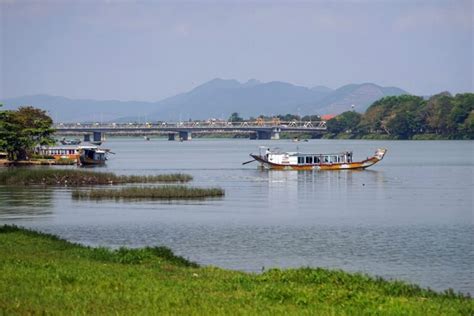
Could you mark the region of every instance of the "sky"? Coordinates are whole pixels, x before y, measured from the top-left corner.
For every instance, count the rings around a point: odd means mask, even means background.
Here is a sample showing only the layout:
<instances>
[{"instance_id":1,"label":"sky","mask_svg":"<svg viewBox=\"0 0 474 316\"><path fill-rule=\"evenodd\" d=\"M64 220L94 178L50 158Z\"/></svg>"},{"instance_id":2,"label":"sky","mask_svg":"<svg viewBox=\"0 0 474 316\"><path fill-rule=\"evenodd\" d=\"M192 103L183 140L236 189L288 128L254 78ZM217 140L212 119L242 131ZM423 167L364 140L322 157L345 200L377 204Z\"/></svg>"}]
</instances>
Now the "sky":
<instances>
[{"instance_id":1,"label":"sky","mask_svg":"<svg viewBox=\"0 0 474 316\"><path fill-rule=\"evenodd\" d=\"M156 101L186 91L214 78L236 79L242 82L254 78L264 82L281 81L309 87L320 85L336 88L349 83L371 82L385 86L396 86L418 95L431 95L445 90L452 93L473 92L474 56L473 0L419 1L415 0L288 1L138 1L88 0L77 1L25 0L0 0L0 99L33 94L49 94L75 98Z\"/></svg>"}]
</instances>

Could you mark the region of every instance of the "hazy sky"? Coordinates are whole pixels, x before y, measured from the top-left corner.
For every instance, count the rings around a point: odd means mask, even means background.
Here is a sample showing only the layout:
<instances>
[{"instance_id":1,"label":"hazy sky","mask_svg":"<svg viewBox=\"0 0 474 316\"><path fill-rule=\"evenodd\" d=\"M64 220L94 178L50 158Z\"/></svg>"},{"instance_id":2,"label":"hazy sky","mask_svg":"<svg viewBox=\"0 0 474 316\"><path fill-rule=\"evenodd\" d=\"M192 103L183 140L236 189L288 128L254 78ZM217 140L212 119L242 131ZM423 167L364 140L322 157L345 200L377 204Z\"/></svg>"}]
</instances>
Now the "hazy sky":
<instances>
[{"instance_id":1,"label":"hazy sky","mask_svg":"<svg viewBox=\"0 0 474 316\"><path fill-rule=\"evenodd\" d=\"M263 81L284 81L305 86L324 85L335 88L348 83L373 82L382 85L397 86L416 94L427 95L447 90L453 93L473 91L474 55L473 21L474 9L472 0L420 1L366 1L362 0L297 2L293 1L198 1L187 2L131 1L30 1L0 0L0 98L42 93L78 98L83 98L155 101L185 91L216 77L244 81L253 78Z\"/></svg>"}]
</instances>

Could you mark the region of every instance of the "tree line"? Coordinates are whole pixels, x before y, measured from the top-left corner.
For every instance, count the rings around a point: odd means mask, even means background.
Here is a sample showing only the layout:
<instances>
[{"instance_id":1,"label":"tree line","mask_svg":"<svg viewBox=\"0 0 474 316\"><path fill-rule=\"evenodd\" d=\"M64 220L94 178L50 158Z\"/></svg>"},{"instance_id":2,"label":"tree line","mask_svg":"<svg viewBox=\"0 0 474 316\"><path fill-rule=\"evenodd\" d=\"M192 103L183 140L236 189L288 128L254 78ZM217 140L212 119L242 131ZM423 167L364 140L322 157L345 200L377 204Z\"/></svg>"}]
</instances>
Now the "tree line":
<instances>
[{"instance_id":1,"label":"tree line","mask_svg":"<svg viewBox=\"0 0 474 316\"><path fill-rule=\"evenodd\" d=\"M254 121L258 119L262 119L266 121L270 121L276 119L274 118L278 119L283 122L300 121L318 121L322 118L318 115L307 115L303 116L292 114L285 114L283 115L281 114L274 116L259 115L257 118L253 117L252 116L247 119L244 119L244 118L240 116L238 112L234 112L229 116L228 121L233 122Z\"/></svg>"},{"instance_id":2,"label":"tree line","mask_svg":"<svg viewBox=\"0 0 474 316\"><path fill-rule=\"evenodd\" d=\"M324 137L331 138L376 138L399 139L474 139L474 93L458 94L454 96L447 92L443 92L427 99L417 96L409 95L391 96L385 97L373 103L364 114L352 111L345 112L327 121L328 134ZM277 118L284 122L293 121L316 121L322 118L317 115L310 115L302 116L291 114L273 116L271 117L262 115L258 117L268 121ZM228 120L232 122L237 122L245 120L236 113L232 113ZM252 116L249 120L256 120Z\"/></svg>"},{"instance_id":3,"label":"tree line","mask_svg":"<svg viewBox=\"0 0 474 316\"><path fill-rule=\"evenodd\" d=\"M470 93L458 94L454 96L445 92L426 99L417 96L407 95L385 97L373 103L364 114L353 112L345 112L327 122L328 131L332 137L361 138L373 136L380 136L395 139L474 139L474 94Z\"/></svg>"}]
</instances>

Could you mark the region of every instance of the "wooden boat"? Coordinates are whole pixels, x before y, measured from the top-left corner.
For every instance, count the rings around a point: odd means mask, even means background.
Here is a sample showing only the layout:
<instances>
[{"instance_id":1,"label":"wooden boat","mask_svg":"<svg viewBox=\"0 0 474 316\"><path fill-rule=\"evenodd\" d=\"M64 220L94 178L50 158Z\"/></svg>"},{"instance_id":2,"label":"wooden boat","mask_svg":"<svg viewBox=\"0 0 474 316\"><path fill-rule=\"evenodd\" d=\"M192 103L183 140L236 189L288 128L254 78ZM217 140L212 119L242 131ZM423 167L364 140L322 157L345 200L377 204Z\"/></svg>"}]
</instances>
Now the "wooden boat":
<instances>
[{"instance_id":1,"label":"wooden boat","mask_svg":"<svg viewBox=\"0 0 474 316\"><path fill-rule=\"evenodd\" d=\"M355 162L352 160L353 156L352 152L346 152L326 154L320 154L293 152L281 152L277 150L272 151L268 148L261 146L259 154L249 154L254 160L248 162L256 161L260 163L263 168L281 170L336 170L359 169L364 169L373 165L382 160L388 150L382 148L378 149L373 156L361 161Z\"/></svg>"},{"instance_id":2,"label":"wooden boat","mask_svg":"<svg viewBox=\"0 0 474 316\"><path fill-rule=\"evenodd\" d=\"M79 147L79 163L82 165L102 165L106 163L108 150L102 149L97 148L99 147L93 146L83 146Z\"/></svg>"}]
</instances>

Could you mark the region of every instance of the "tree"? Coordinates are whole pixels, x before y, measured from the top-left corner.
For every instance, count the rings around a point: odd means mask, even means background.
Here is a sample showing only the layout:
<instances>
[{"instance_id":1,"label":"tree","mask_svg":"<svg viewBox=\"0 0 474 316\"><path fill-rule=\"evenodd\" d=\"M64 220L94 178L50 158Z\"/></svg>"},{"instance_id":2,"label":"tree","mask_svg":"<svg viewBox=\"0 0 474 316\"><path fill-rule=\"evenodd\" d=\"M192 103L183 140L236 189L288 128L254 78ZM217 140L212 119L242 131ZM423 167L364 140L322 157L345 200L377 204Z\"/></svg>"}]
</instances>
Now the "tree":
<instances>
[{"instance_id":1,"label":"tree","mask_svg":"<svg viewBox=\"0 0 474 316\"><path fill-rule=\"evenodd\" d=\"M342 121L335 119L337 118L332 118L326 122L326 124L328 132L336 134L338 134L344 131L345 129L345 127Z\"/></svg>"},{"instance_id":2,"label":"tree","mask_svg":"<svg viewBox=\"0 0 474 316\"><path fill-rule=\"evenodd\" d=\"M473 109L460 127L460 131L465 135L463 136L469 139L474 139L474 111Z\"/></svg>"},{"instance_id":3,"label":"tree","mask_svg":"<svg viewBox=\"0 0 474 316\"><path fill-rule=\"evenodd\" d=\"M301 120L301 117L299 115L287 114L285 115L277 115L277 118L284 122L299 121Z\"/></svg>"},{"instance_id":4,"label":"tree","mask_svg":"<svg viewBox=\"0 0 474 316\"><path fill-rule=\"evenodd\" d=\"M348 132L352 133L356 131L362 117L362 115L356 112L351 111L347 111L327 121L327 127L329 132L337 134L344 132Z\"/></svg>"},{"instance_id":5,"label":"tree","mask_svg":"<svg viewBox=\"0 0 474 316\"><path fill-rule=\"evenodd\" d=\"M429 99L426 108L426 121L428 129L438 134L447 134L449 125L448 117L452 109L452 98L450 94L444 92L434 96Z\"/></svg>"},{"instance_id":6,"label":"tree","mask_svg":"<svg viewBox=\"0 0 474 316\"><path fill-rule=\"evenodd\" d=\"M400 96L393 96L385 97L373 103L367 110L360 122L359 128L365 132L370 133L386 133L390 135L397 135L404 138L422 129L422 124L418 124L422 121L422 112L426 102L420 97L408 95L402 95Z\"/></svg>"},{"instance_id":7,"label":"tree","mask_svg":"<svg viewBox=\"0 0 474 316\"><path fill-rule=\"evenodd\" d=\"M233 112L235 113L232 113L228 120L230 122L241 122L245 120L242 117L241 118L237 112Z\"/></svg>"},{"instance_id":8,"label":"tree","mask_svg":"<svg viewBox=\"0 0 474 316\"><path fill-rule=\"evenodd\" d=\"M302 121L320 121L321 119L322 118L318 115L306 115L301 118Z\"/></svg>"},{"instance_id":9,"label":"tree","mask_svg":"<svg viewBox=\"0 0 474 316\"><path fill-rule=\"evenodd\" d=\"M0 149L6 151L10 160L21 160L28 159L28 157L36 145L46 145L54 143L52 136L54 130L52 127L52 120L43 110L27 106L21 107L15 111L0 111Z\"/></svg>"},{"instance_id":10,"label":"tree","mask_svg":"<svg viewBox=\"0 0 474 316\"><path fill-rule=\"evenodd\" d=\"M449 127L453 130L458 130L461 132L466 132L466 126L469 126L469 121L467 120L470 115L472 119L472 113L474 110L474 94L470 93L465 93L463 94L457 94L454 98L452 102L453 103L453 107L450 112L448 117L449 123Z\"/></svg>"},{"instance_id":11,"label":"tree","mask_svg":"<svg viewBox=\"0 0 474 316\"><path fill-rule=\"evenodd\" d=\"M387 130L391 131L391 135L396 135L402 139L409 139L421 129L417 121L414 113L409 111L403 112L402 111L396 113L388 119L386 124Z\"/></svg>"},{"instance_id":12,"label":"tree","mask_svg":"<svg viewBox=\"0 0 474 316\"><path fill-rule=\"evenodd\" d=\"M6 147L6 142L4 138L2 136L2 132L5 128L6 120L6 116L5 111L0 111L0 150L1 150ZM0 108L4 106L0 103Z\"/></svg>"}]
</instances>

